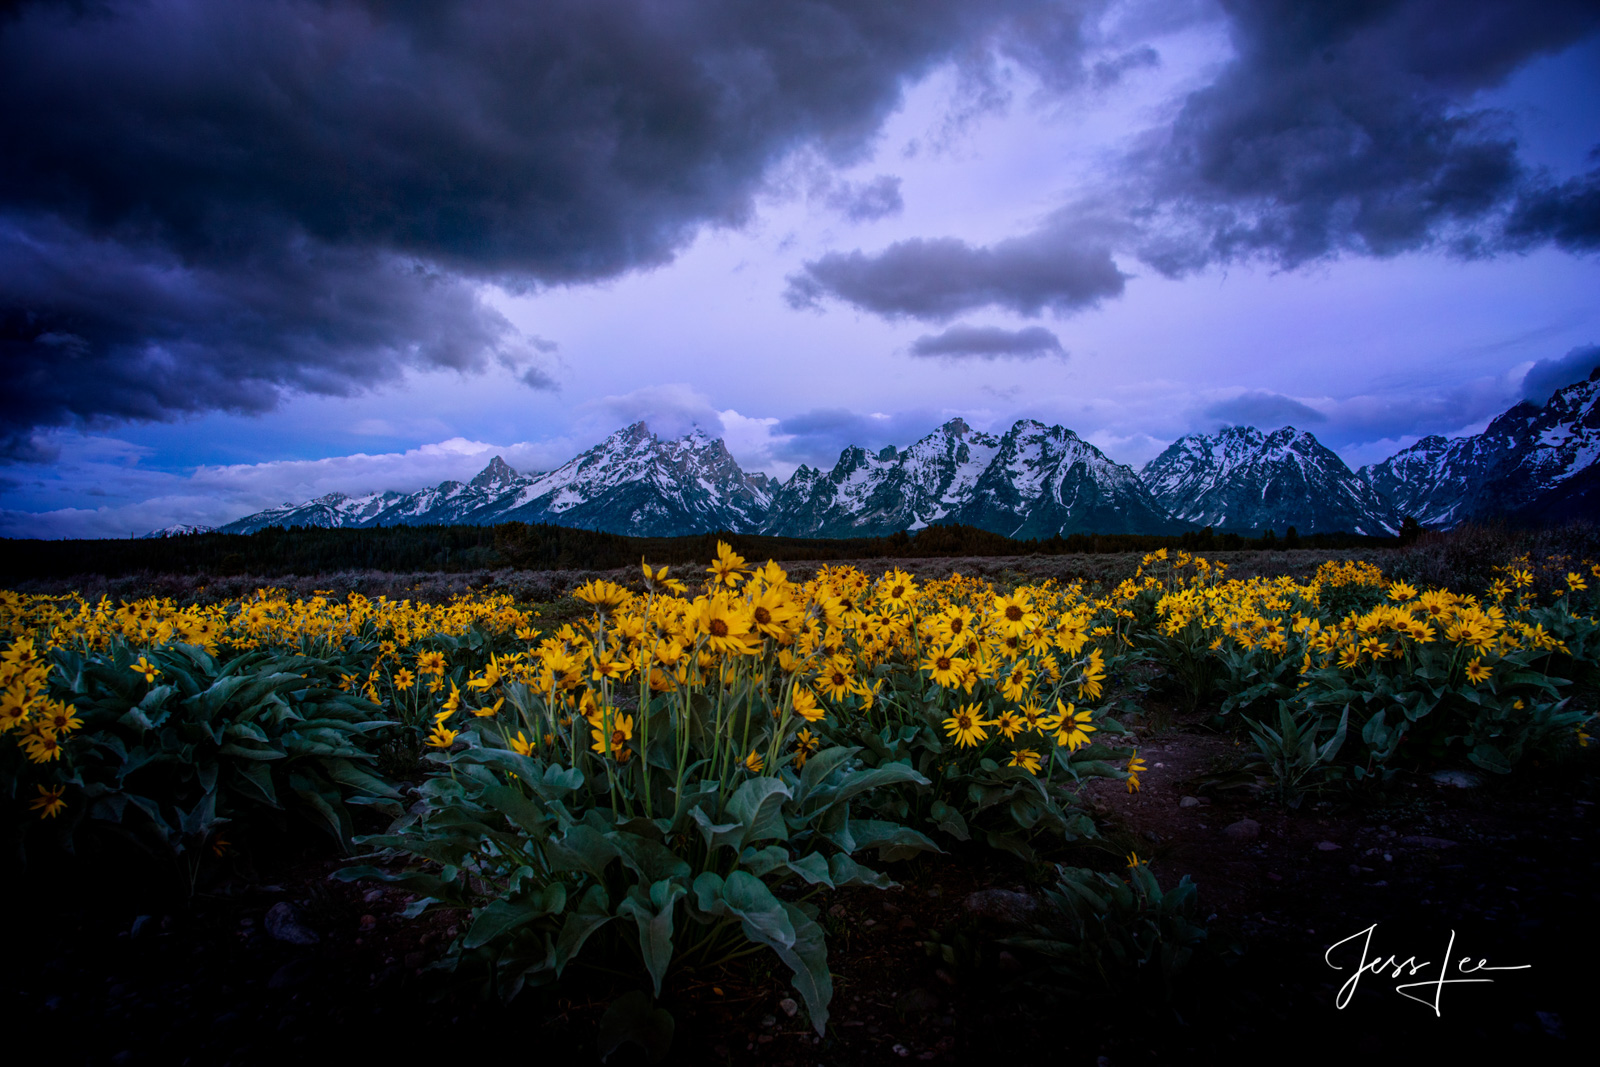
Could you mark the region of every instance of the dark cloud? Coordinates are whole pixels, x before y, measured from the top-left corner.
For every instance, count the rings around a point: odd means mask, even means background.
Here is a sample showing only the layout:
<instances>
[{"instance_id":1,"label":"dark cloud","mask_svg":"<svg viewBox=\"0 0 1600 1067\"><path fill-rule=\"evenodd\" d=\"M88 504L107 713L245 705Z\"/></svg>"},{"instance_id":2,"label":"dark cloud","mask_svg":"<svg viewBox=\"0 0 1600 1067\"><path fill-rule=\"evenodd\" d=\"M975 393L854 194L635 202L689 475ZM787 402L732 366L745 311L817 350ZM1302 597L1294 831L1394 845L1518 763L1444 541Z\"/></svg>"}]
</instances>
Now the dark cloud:
<instances>
[{"instance_id":1,"label":"dark cloud","mask_svg":"<svg viewBox=\"0 0 1600 1067\"><path fill-rule=\"evenodd\" d=\"M1518 197L1506 225L1506 235L1514 246L1523 247L1550 242L1572 253L1592 252L1600 248L1600 169L1560 183L1549 182L1535 183Z\"/></svg>"},{"instance_id":2,"label":"dark cloud","mask_svg":"<svg viewBox=\"0 0 1600 1067\"><path fill-rule=\"evenodd\" d=\"M1049 355L1065 357L1065 353L1057 335L1044 327L1035 326L1013 331L991 326L974 326L958 323L938 334L921 336L912 343L910 351L914 356L995 359L999 358L1034 359Z\"/></svg>"},{"instance_id":3,"label":"dark cloud","mask_svg":"<svg viewBox=\"0 0 1600 1067\"><path fill-rule=\"evenodd\" d=\"M857 184L845 182L832 187L827 198L829 205L852 221L861 222L872 221L897 214L903 210L904 204L900 190L901 178L881 174L869 182Z\"/></svg>"},{"instance_id":4,"label":"dark cloud","mask_svg":"<svg viewBox=\"0 0 1600 1067\"><path fill-rule=\"evenodd\" d=\"M1561 358L1540 360L1528 371L1521 384L1522 398L1542 406L1559 388L1588 379L1600 365L1600 346L1591 345L1574 348Z\"/></svg>"},{"instance_id":5,"label":"dark cloud","mask_svg":"<svg viewBox=\"0 0 1600 1067\"><path fill-rule=\"evenodd\" d=\"M94 239L58 220L0 217L0 351L11 386L0 394L0 427L12 427L12 458L26 458L29 425L61 424L84 418L146 420L216 409L250 413L270 410L287 389L342 396L394 379L406 366L477 372L496 360L536 387L550 387L531 344L463 280L413 258L269 234L258 235L244 264L187 262L160 244Z\"/></svg>"},{"instance_id":6,"label":"dark cloud","mask_svg":"<svg viewBox=\"0 0 1600 1067\"><path fill-rule=\"evenodd\" d=\"M445 5L404 0L289 0L202 4L164 0L102 0L93 4L14 4L0 22L0 204L6 268L0 284L7 375L6 432L97 418L160 418L200 409L265 410L285 389L345 393L388 380L408 366L479 367L506 360L532 385L548 385L548 373L507 346L537 348L471 295L471 282L493 281L514 290L588 282L668 261L703 226L743 223L770 165L803 144L834 165L858 160L910 77L983 46L1020 14L1075 23L1077 7L1025 0L976 5L957 0L826 0L776 5L710 0L663 5L653 0L475 0ZM892 179L869 185L855 203L867 215L893 209ZM14 269L27 260L50 268L35 278Z\"/></svg>"},{"instance_id":7,"label":"dark cloud","mask_svg":"<svg viewBox=\"0 0 1600 1067\"><path fill-rule=\"evenodd\" d=\"M1553 53L1600 29L1600 8L1590 0L1553 0L1533 6L1490 0L1363 0L1310 4L1295 0L1230 0L1226 5L1236 56L1212 84L1190 95L1166 137L1129 163L1156 221L1142 249L1143 258L1167 274L1181 274L1213 262L1260 255L1288 267L1343 252L1383 256L1440 244L1464 256L1490 253L1503 243L1498 224L1515 203L1519 243L1556 240L1575 248L1594 248L1594 184L1550 186L1522 164L1507 117L1472 106L1472 92L1496 85L1535 56Z\"/></svg>"},{"instance_id":8,"label":"dark cloud","mask_svg":"<svg viewBox=\"0 0 1600 1067\"><path fill-rule=\"evenodd\" d=\"M1032 234L1004 240L988 247L974 246L955 238L913 239L897 242L878 253L831 253L805 264L802 271L790 277L786 298L793 308L815 307L830 296L883 316L942 321L973 308L995 306L1033 317L1046 310L1067 313L1096 305L1102 299L1122 293L1126 276L1114 264L1103 225L1062 217Z\"/></svg>"},{"instance_id":9,"label":"dark cloud","mask_svg":"<svg viewBox=\"0 0 1600 1067\"><path fill-rule=\"evenodd\" d=\"M1241 424L1269 430L1288 425L1304 426L1327 421L1326 415L1293 398L1266 391L1256 390L1210 405L1203 413L1208 419L1230 425Z\"/></svg>"}]
</instances>

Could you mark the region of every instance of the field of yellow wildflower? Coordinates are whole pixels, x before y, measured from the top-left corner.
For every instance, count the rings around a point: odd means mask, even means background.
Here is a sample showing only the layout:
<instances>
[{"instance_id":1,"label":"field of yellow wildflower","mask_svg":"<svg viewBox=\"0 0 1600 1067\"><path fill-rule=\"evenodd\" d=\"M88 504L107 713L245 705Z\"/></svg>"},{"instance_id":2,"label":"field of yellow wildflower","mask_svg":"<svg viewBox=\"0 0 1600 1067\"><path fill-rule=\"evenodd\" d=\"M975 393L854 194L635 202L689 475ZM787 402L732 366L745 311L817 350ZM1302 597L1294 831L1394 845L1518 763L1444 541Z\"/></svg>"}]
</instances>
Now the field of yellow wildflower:
<instances>
[{"instance_id":1,"label":"field of yellow wildflower","mask_svg":"<svg viewBox=\"0 0 1600 1067\"><path fill-rule=\"evenodd\" d=\"M976 847L1038 867L1103 836L1085 784L1098 780L1135 795L1149 769L1136 740L1159 725L1140 695L1175 692L1178 714L1201 715L1245 746L1255 780L1284 807L1338 790L1381 790L1398 773L1456 767L1499 776L1588 744L1600 647L1600 564L1511 561L1487 590L1416 589L1363 562L1328 562L1311 578L1228 579L1224 563L1163 549L1118 585L1015 583L825 566L801 583L772 562L756 567L725 546L705 571L675 574L647 565L627 584L592 580L571 594L582 608L560 623L505 596L464 596L446 604L274 592L208 606L0 593L0 819L21 857L118 838L167 858L192 892L212 866L273 835L321 834L353 855L338 877L407 891L417 915L434 909L459 915L443 966L501 999L560 982L575 964L631 969L647 990L610 1024L619 1042L649 1031L652 1005L673 982L761 951L782 967L815 1034L827 1034L835 982L815 893L847 887L890 888L897 865ZM1188 882L1165 893L1136 854L1121 877L1061 865L1055 906L1072 938L1089 938L1084 900L1099 901L1099 929L1142 984L1139 959L1165 958L1164 991L1205 937Z\"/></svg>"}]
</instances>

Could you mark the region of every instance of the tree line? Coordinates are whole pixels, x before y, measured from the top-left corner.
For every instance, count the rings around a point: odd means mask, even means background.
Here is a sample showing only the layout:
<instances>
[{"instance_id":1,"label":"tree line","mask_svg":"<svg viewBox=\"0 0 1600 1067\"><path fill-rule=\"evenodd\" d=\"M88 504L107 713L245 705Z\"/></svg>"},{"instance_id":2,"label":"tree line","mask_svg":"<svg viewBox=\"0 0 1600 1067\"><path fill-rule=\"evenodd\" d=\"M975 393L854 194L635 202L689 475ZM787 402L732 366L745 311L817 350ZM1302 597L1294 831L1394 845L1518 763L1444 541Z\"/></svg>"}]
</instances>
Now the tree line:
<instances>
[{"instance_id":1,"label":"tree line","mask_svg":"<svg viewBox=\"0 0 1600 1067\"><path fill-rule=\"evenodd\" d=\"M559 526L513 522L494 526L394 526L365 529L274 527L249 534L204 533L154 539L57 541L0 539L0 579L61 578L87 573L114 577L144 573L278 576L356 570L395 572L462 572L508 568L525 570L606 569L637 565L642 557L659 566L709 562L720 539L749 559L787 561L1148 552L1163 547L1203 552L1266 548L1333 549L1397 544L1395 539L1343 534L1298 535L1292 526L1281 537L1271 529L1256 537L1207 529L1171 536L1118 534L1075 534L1039 540L1017 540L971 526L941 524L881 537L814 539L740 534L724 531L670 538L636 537Z\"/></svg>"}]
</instances>

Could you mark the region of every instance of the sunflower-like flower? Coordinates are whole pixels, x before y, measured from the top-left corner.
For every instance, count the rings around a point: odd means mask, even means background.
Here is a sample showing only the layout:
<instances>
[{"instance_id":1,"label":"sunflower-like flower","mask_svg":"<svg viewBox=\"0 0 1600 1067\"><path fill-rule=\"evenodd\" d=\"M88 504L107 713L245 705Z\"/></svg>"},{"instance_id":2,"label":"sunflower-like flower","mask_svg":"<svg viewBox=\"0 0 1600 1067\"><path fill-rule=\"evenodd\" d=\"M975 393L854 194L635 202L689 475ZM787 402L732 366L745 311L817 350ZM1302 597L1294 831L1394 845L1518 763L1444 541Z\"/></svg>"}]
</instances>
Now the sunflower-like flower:
<instances>
[{"instance_id":1,"label":"sunflower-like flower","mask_svg":"<svg viewBox=\"0 0 1600 1067\"><path fill-rule=\"evenodd\" d=\"M714 653L733 655L752 653L758 650L750 638L751 619L743 604L736 604L724 595L714 595L697 599L691 608L688 617L697 636L704 638L706 648Z\"/></svg>"},{"instance_id":2,"label":"sunflower-like flower","mask_svg":"<svg viewBox=\"0 0 1600 1067\"><path fill-rule=\"evenodd\" d=\"M1097 727L1092 724L1092 713L1086 709L1078 710L1073 703L1063 703L1058 700L1057 705L1059 718L1056 724L1056 744L1067 747L1073 752L1088 742L1088 734L1096 731Z\"/></svg>"},{"instance_id":3,"label":"sunflower-like flower","mask_svg":"<svg viewBox=\"0 0 1600 1067\"><path fill-rule=\"evenodd\" d=\"M1008 762L1008 766L1019 766L1036 775L1040 769L1042 757L1040 753L1034 750L1026 748L1018 748L1012 753L1012 757Z\"/></svg>"},{"instance_id":4,"label":"sunflower-like flower","mask_svg":"<svg viewBox=\"0 0 1600 1067\"><path fill-rule=\"evenodd\" d=\"M449 749L455 742L460 732L451 730L444 726L442 722L437 722L427 741L428 746L440 749Z\"/></svg>"},{"instance_id":5,"label":"sunflower-like flower","mask_svg":"<svg viewBox=\"0 0 1600 1067\"><path fill-rule=\"evenodd\" d=\"M764 766L764 761L762 756L757 751L752 750L747 756L743 762L743 764L748 771L753 774L759 774L762 770Z\"/></svg>"},{"instance_id":6,"label":"sunflower-like flower","mask_svg":"<svg viewBox=\"0 0 1600 1067\"><path fill-rule=\"evenodd\" d=\"M632 738L634 721L630 715L617 713L613 715L609 732L598 726L591 729L593 741L592 748L595 752L610 756L620 762L626 762L630 754L625 745Z\"/></svg>"},{"instance_id":7,"label":"sunflower-like flower","mask_svg":"<svg viewBox=\"0 0 1600 1067\"><path fill-rule=\"evenodd\" d=\"M1482 663L1481 657L1474 657L1468 663L1465 670L1467 679L1476 685L1488 680L1492 674L1492 669Z\"/></svg>"},{"instance_id":8,"label":"sunflower-like flower","mask_svg":"<svg viewBox=\"0 0 1600 1067\"><path fill-rule=\"evenodd\" d=\"M734 552L730 546L720 540L717 545L717 557L707 569L710 576L708 583L713 586L724 585L732 588L744 579L747 568L745 559Z\"/></svg>"},{"instance_id":9,"label":"sunflower-like flower","mask_svg":"<svg viewBox=\"0 0 1600 1067\"><path fill-rule=\"evenodd\" d=\"M1130 793L1140 790L1140 780L1138 776L1147 770L1146 762L1135 753L1129 760L1126 769L1128 775L1127 788Z\"/></svg>"},{"instance_id":10,"label":"sunflower-like flower","mask_svg":"<svg viewBox=\"0 0 1600 1067\"><path fill-rule=\"evenodd\" d=\"M521 755L527 757L533 756L536 749L536 743L527 739L523 732L519 730L517 736L510 741L511 749Z\"/></svg>"},{"instance_id":11,"label":"sunflower-like flower","mask_svg":"<svg viewBox=\"0 0 1600 1067\"><path fill-rule=\"evenodd\" d=\"M65 785L48 786L37 786L37 795L29 801L30 809L40 812L40 818L52 818L59 814L66 806L63 796L65 791Z\"/></svg>"},{"instance_id":12,"label":"sunflower-like flower","mask_svg":"<svg viewBox=\"0 0 1600 1067\"><path fill-rule=\"evenodd\" d=\"M141 655L138 661L128 668L144 676L147 683L153 683L162 672L147 661L145 656Z\"/></svg>"},{"instance_id":13,"label":"sunflower-like flower","mask_svg":"<svg viewBox=\"0 0 1600 1067\"><path fill-rule=\"evenodd\" d=\"M943 727L959 747L971 747L987 739L987 727L994 724L982 718L980 705L973 703L963 706L943 722Z\"/></svg>"},{"instance_id":14,"label":"sunflower-like flower","mask_svg":"<svg viewBox=\"0 0 1600 1067\"><path fill-rule=\"evenodd\" d=\"M807 687L796 684L792 694L792 703L795 713L809 723L819 722L826 714L825 710L819 705L815 696Z\"/></svg>"},{"instance_id":15,"label":"sunflower-like flower","mask_svg":"<svg viewBox=\"0 0 1600 1067\"><path fill-rule=\"evenodd\" d=\"M968 666L967 660L956 655L955 650L934 648L920 666L920 670L930 672L931 678L935 683L944 688L952 688L961 684Z\"/></svg>"},{"instance_id":16,"label":"sunflower-like flower","mask_svg":"<svg viewBox=\"0 0 1600 1067\"><path fill-rule=\"evenodd\" d=\"M572 596L589 604L599 611L607 612L621 606L631 599L633 594L623 587L607 581L594 579L573 591Z\"/></svg>"},{"instance_id":17,"label":"sunflower-like flower","mask_svg":"<svg viewBox=\"0 0 1600 1067\"><path fill-rule=\"evenodd\" d=\"M801 729L794 737L794 760L796 768L803 768L805 763L820 747L820 739L807 729Z\"/></svg>"}]
</instances>

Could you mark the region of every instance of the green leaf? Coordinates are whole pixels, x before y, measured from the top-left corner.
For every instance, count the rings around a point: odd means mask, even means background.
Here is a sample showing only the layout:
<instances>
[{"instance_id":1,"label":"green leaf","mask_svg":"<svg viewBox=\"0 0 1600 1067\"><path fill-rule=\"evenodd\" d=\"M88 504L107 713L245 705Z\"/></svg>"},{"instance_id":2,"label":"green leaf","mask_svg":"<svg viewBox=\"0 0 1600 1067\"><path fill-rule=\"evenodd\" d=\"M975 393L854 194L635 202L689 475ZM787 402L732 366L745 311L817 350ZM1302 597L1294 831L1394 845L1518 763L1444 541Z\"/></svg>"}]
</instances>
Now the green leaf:
<instances>
[{"instance_id":1,"label":"green leaf","mask_svg":"<svg viewBox=\"0 0 1600 1067\"><path fill-rule=\"evenodd\" d=\"M641 953L647 970L651 977L656 996L660 995L661 986L673 952L672 940L676 902L689 891L680 881L660 881L651 885L647 894L640 885L631 886L617 910L618 917L632 917L638 927Z\"/></svg>"},{"instance_id":2,"label":"green leaf","mask_svg":"<svg viewBox=\"0 0 1600 1067\"><path fill-rule=\"evenodd\" d=\"M1487 743L1477 745L1468 756L1469 760L1482 769L1499 774L1509 774L1513 769L1511 763L1500 749Z\"/></svg>"},{"instance_id":3,"label":"green leaf","mask_svg":"<svg viewBox=\"0 0 1600 1067\"><path fill-rule=\"evenodd\" d=\"M591 885L585 892L574 909L567 913L555 945L554 967L557 977L577 954L590 936L614 917L611 913L605 889L599 885Z\"/></svg>"},{"instance_id":4,"label":"green leaf","mask_svg":"<svg viewBox=\"0 0 1600 1067\"><path fill-rule=\"evenodd\" d=\"M789 786L779 778L773 777L750 778L740 785L727 804L726 815L736 820L744 828L736 840L739 847L764 840L786 840L789 832L782 816L783 803L792 796Z\"/></svg>"},{"instance_id":5,"label":"green leaf","mask_svg":"<svg viewBox=\"0 0 1600 1067\"><path fill-rule=\"evenodd\" d=\"M555 871L584 871L597 880L603 880L605 868L620 855L616 845L604 835L587 825L580 824L570 827L560 839L551 839L545 846L546 855Z\"/></svg>"},{"instance_id":6,"label":"green leaf","mask_svg":"<svg viewBox=\"0 0 1600 1067\"><path fill-rule=\"evenodd\" d=\"M566 901L566 887L560 883L551 883L517 901L500 899L492 902L478 914L463 941L463 948L473 949L500 938L529 923L549 915L558 914L564 909Z\"/></svg>"}]
</instances>

